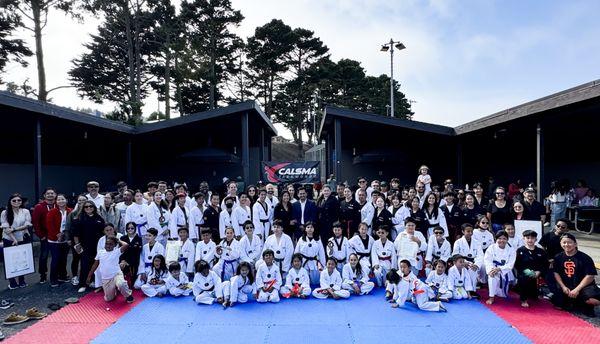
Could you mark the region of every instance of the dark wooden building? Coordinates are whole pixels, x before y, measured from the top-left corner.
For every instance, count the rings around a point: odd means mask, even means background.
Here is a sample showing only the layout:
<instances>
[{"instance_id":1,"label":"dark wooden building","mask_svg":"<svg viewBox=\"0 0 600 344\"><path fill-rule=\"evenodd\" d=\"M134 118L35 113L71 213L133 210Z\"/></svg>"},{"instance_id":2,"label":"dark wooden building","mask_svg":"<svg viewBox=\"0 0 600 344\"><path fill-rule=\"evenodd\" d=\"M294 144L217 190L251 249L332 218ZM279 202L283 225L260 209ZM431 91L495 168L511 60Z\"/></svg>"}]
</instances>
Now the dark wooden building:
<instances>
[{"instance_id":1,"label":"dark wooden building","mask_svg":"<svg viewBox=\"0 0 600 344\"><path fill-rule=\"evenodd\" d=\"M276 129L254 100L213 110L154 123L146 123L136 127L5 92L0 92L0 116L4 128L2 137L3 147L0 151L0 195L8 195L14 192L19 192L30 198L39 197L42 187L53 186L61 192L71 195L84 191L86 180L97 180L101 185L101 190L114 190L117 181L125 179L131 186L143 187L148 181L162 179L169 182L185 181L195 189L203 179L215 186L219 185L223 177L235 178L240 176L249 182L256 182L260 177L260 161L270 159L271 149L271 139L276 133Z\"/></svg>"},{"instance_id":2,"label":"dark wooden building","mask_svg":"<svg viewBox=\"0 0 600 344\"><path fill-rule=\"evenodd\" d=\"M524 183L532 182L540 186L540 194L548 193L550 181L566 178L574 183L579 179L584 179L592 186L600 186L600 156L597 152L599 145L598 135L600 126L600 79L561 92L510 108L454 128L364 113L333 107L327 107L320 127L320 137L325 143L328 157L326 165L328 173L335 173L338 181L347 180L353 184L358 176L363 175L369 179L399 177L403 183L410 184L415 183L418 167L422 164L429 165L434 182L441 183L443 178L451 177L460 184L487 181L488 176L493 176L498 184L505 185L519 178Z\"/></svg>"}]
</instances>

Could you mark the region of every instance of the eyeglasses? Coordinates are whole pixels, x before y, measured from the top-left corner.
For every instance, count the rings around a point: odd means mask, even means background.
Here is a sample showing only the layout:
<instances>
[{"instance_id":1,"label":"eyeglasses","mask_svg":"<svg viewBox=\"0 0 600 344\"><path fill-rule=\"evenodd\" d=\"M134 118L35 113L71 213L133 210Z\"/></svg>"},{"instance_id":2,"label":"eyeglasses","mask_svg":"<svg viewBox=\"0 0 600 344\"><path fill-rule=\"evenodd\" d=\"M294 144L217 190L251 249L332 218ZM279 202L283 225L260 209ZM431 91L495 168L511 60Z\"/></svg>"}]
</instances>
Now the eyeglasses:
<instances>
[{"instance_id":1,"label":"eyeglasses","mask_svg":"<svg viewBox=\"0 0 600 344\"><path fill-rule=\"evenodd\" d=\"M127 230L133 230L136 228L134 227L128 227Z\"/></svg>"},{"instance_id":2,"label":"eyeglasses","mask_svg":"<svg viewBox=\"0 0 600 344\"><path fill-rule=\"evenodd\" d=\"M489 222L480 222L480 224L489 224Z\"/></svg>"},{"instance_id":3,"label":"eyeglasses","mask_svg":"<svg viewBox=\"0 0 600 344\"><path fill-rule=\"evenodd\" d=\"M360 180L359 183L366 183L366 180Z\"/></svg>"},{"instance_id":4,"label":"eyeglasses","mask_svg":"<svg viewBox=\"0 0 600 344\"><path fill-rule=\"evenodd\" d=\"M22 202L22 200L20 199L12 199L11 202L16 202L14 203L18 202Z\"/></svg>"},{"instance_id":5,"label":"eyeglasses","mask_svg":"<svg viewBox=\"0 0 600 344\"><path fill-rule=\"evenodd\" d=\"M442 235L445 233L441 232L434 232L435 235Z\"/></svg>"},{"instance_id":6,"label":"eyeglasses","mask_svg":"<svg viewBox=\"0 0 600 344\"><path fill-rule=\"evenodd\" d=\"M88 209L86 208L94 208L94 207L90 205L87 205L82 208Z\"/></svg>"},{"instance_id":7,"label":"eyeglasses","mask_svg":"<svg viewBox=\"0 0 600 344\"><path fill-rule=\"evenodd\" d=\"M505 195L505 193L503 192L497 192L496 195Z\"/></svg>"},{"instance_id":8,"label":"eyeglasses","mask_svg":"<svg viewBox=\"0 0 600 344\"><path fill-rule=\"evenodd\" d=\"M564 225L559 225L557 224L556 227L558 228L565 229L568 227Z\"/></svg>"},{"instance_id":9,"label":"eyeglasses","mask_svg":"<svg viewBox=\"0 0 600 344\"><path fill-rule=\"evenodd\" d=\"M254 229L254 227L252 226L247 226L249 227L245 227L245 229Z\"/></svg>"}]
</instances>

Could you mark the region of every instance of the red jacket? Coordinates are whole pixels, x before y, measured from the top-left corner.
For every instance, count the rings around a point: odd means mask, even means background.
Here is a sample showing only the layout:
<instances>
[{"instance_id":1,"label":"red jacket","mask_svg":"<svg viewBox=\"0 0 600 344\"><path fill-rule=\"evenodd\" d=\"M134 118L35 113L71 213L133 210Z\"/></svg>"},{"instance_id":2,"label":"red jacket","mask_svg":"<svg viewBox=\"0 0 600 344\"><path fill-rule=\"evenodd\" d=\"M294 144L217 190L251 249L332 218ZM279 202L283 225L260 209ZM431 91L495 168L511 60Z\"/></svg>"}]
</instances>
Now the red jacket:
<instances>
[{"instance_id":1,"label":"red jacket","mask_svg":"<svg viewBox=\"0 0 600 344\"><path fill-rule=\"evenodd\" d=\"M52 209L57 207L55 203L51 205L47 204L46 201L42 201L35 206L32 215L32 222L34 229L35 234L41 239L47 237L46 218L47 213Z\"/></svg>"},{"instance_id":2,"label":"red jacket","mask_svg":"<svg viewBox=\"0 0 600 344\"><path fill-rule=\"evenodd\" d=\"M53 241L57 241L60 230L61 225L62 215L59 208L52 208L47 214L45 220L46 225L45 226L47 230L47 239ZM67 207L66 210L67 217L72 210L72 209Z\"/></svg>"}]
</instances>

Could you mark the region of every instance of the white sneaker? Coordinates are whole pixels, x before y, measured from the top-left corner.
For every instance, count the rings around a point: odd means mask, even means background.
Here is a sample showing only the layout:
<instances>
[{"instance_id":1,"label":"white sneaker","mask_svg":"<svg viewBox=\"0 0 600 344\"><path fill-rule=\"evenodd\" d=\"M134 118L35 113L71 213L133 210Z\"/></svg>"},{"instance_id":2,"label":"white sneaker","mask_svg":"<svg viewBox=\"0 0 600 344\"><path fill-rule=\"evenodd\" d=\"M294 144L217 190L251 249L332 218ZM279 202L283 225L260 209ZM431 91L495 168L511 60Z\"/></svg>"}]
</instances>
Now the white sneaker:
<instances>
[{"instance_id":1,"label":"white sneaker","mask_svg":"<svg viewBox=\"0 0 600 344\"><path fill-rule=\"evenodd\" d=\"M78 289L78 293L82 293L86 291L86 287L82 287Z\"/></svg>"},{"instance_id":2,"label":"white sneaker","mask_svg":"<svg viewBox=\"0 0 600 344\"><path fill-rule=\"evenodd\" d=\"M78 276L74 276L71 281L71 284L75 286L79 285L79 280Z\"/></svg>"}]
</instances>

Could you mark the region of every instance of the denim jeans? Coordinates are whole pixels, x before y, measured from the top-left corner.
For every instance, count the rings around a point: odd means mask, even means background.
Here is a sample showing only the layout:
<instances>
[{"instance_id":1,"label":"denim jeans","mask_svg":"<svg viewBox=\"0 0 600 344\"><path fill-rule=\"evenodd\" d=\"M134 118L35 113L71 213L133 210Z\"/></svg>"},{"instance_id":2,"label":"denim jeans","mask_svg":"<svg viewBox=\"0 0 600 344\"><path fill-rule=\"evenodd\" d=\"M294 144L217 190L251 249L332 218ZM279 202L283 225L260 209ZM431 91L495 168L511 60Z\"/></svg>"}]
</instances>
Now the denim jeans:
<instances>
[{"instance_id":1,"label":"denim jeans","mask_svg":"<svg viewBox=\"0 0 600 344\"><path fill-rule=\"evenodd\" d=\"M550 225L553 229L558 219L563 218L567 217L566 216L567 202L562 202L564 203L551 203L550 207L551 209L551 221Z\"/></svg>"},{"instance_id":2,"label":"denim jeans","mask_svg":"<svg viewBox=\"0 0 600 344\"><path fill-rule=\"evenodd\" d=\"M66 267L68 250L69 248L67 243L48 243L49 251L51 256L50 273L50 281L52 284L56 284L59 278L64 280L67 276Z\"/></svg>"},{"instance_id":3,"label":"denim jeans","mask_svg":"<svg viewBox=\"0 0 600 344\"><path fill-rule=\"evenodd\" d=\"M9 279L9 283L12 288L16 288L20 285L24 285L25 283L24 276L20 276L16 278L11 278ZM12 246L13 246L13 241L11 240L3 239L3 244L5 248ZM25 241L20 241L19 244L23 244L27 242Z\"/></svg>"}]
</instances>

